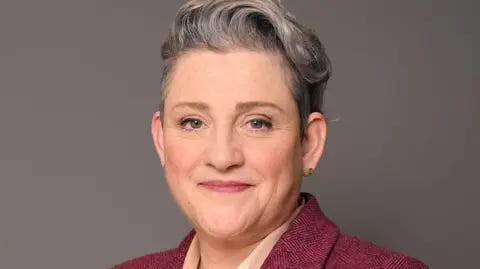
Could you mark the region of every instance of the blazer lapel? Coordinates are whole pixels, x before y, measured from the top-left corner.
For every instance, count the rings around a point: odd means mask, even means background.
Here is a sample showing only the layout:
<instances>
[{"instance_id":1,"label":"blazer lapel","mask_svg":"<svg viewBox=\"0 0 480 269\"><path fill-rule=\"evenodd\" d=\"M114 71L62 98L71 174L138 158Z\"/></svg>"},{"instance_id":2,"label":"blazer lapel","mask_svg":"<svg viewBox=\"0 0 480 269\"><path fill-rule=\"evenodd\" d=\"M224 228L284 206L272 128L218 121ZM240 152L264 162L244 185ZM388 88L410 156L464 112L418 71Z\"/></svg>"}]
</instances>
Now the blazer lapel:
<instances>
[{"instance_id":1,"label":"blazer lapel","mask_svg":"<svg viewBox=\"0 0 480 269\"><path fill-rule=\"evenodd\" d=\"M291 223L288 230L284 233L276 244L263 264L261 269L298 268L306 269L311 268L325 268L329 256L340 234L339 229L322 212L315 198L311 194L303 193L302 194L306 201L304 206L299 214Z\"/></svg>"},{"instance_id":2,"label":"blazer lapel","mask_svg":"<svg viewBox=\"0 0 480 269\"><path fill-rule=\"evenodd\" d=\"M168 269L181 269L183 268L183 264L189 247L193 239L195 234L195 230L191 230L187 236L183 239L172 255L172 259L168 262L169 266Z\"/></svg>"}]
</instances>

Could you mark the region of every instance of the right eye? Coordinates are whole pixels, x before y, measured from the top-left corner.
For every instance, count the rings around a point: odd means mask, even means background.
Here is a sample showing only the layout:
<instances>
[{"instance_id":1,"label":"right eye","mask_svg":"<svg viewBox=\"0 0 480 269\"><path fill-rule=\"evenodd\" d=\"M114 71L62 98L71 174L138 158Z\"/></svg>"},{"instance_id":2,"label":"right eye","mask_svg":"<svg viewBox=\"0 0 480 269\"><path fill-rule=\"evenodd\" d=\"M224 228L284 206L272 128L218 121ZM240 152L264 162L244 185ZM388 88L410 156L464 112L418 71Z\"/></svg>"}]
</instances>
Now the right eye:
<instances>
[{"instance_id":1,"label":"right eye","mask_svg":"<svg viewBox=\"0 0 480 269\"><path fill-rule=\"evenodd\" d=\"M183 129L188 130L194 130L199 129L203 126L203 122L201 120L194 118L188 118L183 120L182 120L180 124Z\"/></svg>"}]
</instances>

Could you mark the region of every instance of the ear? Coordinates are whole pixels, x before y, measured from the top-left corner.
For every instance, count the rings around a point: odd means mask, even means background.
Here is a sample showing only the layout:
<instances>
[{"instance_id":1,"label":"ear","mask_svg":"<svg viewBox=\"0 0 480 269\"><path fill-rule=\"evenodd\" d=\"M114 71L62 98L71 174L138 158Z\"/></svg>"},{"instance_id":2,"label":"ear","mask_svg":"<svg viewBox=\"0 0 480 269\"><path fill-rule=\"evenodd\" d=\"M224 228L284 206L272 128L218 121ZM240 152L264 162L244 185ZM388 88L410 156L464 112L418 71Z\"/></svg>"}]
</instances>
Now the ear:
<instances>
[{"instance_id":1,"label":"ear","mask_svg":"<svg viewBox=\"0 0 480 269\"><path fill-rule=\"evenodd\" d=\"M153 114L151 125L151 131L155 148L160 160L162 167L163 167L165 163L164 148L163 126L162 124L160 112L158 111Z\"/></svg>"},{"instance_id":2,"label":"ear","mask_svg":"<svg viewBox=\"0 0 480 269\"><path fill-rule=\"evenodd\" d=\"M327 128L326 121L323 115L319 112L315 112L310 114L308 120L307 125L304 132L303 143L302 145L303 149L303 171L305 176L309 175L309 169L315 169L323 153L324 148L326 140Z\"/></svg>"}]
</instances>

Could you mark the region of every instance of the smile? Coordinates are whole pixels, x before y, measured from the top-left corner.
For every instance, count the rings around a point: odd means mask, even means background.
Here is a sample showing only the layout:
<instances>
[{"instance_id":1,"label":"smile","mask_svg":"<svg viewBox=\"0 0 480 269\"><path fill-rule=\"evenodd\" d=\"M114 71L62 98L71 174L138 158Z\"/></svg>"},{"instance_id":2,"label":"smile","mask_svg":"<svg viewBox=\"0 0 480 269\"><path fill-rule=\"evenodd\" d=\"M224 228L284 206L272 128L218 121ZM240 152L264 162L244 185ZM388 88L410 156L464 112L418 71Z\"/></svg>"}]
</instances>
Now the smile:
<instances>
[{"instance_id":1,"label":"smile","mask_svg":"<svg viewBox=\"0 0 480 269\"><path fill-rule=\"evenodd\" d=\"M199 186L212 191L226 193L236 193L241 192L253 186L253 185L241 182L234 181L230 181L212 180L213 181L208 181L202 182L198 184Z\"/></svg>"}]
</instances>

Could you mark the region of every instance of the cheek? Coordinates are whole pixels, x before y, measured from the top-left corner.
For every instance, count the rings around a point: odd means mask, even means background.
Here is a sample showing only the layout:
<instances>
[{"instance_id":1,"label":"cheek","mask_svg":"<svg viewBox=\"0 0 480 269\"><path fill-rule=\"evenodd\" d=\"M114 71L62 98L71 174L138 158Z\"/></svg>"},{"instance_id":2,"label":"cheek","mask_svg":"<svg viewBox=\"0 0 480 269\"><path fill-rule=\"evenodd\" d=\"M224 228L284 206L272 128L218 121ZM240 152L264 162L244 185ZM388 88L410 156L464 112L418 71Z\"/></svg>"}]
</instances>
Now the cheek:
<instances>
[{"instance_id":1,"label":"cheek","mask_svg":"<svg viewBox=\"0 0 480 269\"><path fill-rule=\"evenodd\" d=\"M285 177L289 177L289 181L293 181L298 169L301 158L299 148L296 141L290 137L283 137L283 138L261 141L257 141L256 145L250 145L246 147L246 153L251 164L261 175L265 180L273 182L284 181Z\"/></svg>"},{"instance_id":2,"label":"cheek","mask_svg":"<svg viewBox=\"0 0 480 269\"><path fill-rule=\"evenodd\" d=\"M167 173L170 174L179 175L183 173L188 173L193 166L198 162L198 158L201 156L198 143L184 139L179 138L174 136L170 136L170 138L165 140L165 168Z\"/></svg>"}]
</instances>

